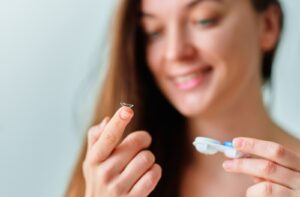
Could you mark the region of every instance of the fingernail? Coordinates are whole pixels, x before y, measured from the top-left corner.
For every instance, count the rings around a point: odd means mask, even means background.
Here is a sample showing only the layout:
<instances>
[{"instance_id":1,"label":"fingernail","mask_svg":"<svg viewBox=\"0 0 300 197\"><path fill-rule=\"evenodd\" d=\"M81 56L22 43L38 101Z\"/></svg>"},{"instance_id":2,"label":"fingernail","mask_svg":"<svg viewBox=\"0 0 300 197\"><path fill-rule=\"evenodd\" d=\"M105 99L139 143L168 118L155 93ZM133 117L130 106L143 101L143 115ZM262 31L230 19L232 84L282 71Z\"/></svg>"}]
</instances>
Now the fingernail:
<instances>
[{"instance_id":1,"label":"fingernail","mask_svg":"<svg viewBox=\"0 0 300 197\"><path fill-rule=\"evenodd\" d=\"M241 148L243 145L243 140L239 138L237 138L233 140L233 144L235 148Z\"/></svg>"},{"instance_id":2,"label":"fingernail","mask_svg":"<svg viewBox=\"0 0 300 197\"><path fill-rule=\"evenodd\" d=\"M130 118L132 114L131 111L131 109L127 107L123 107L120 113L120 118L124 120L126 120Z\"/></svg>"},{"instance_id":3,"label":"fingernail","mask_svg":"<svg viewBox=\"0 0 300 197\"><path fill-rule=\"evenodd\" d=\"M223 168L227 170L228 170L232 169L233 165L233 161L231 160L226 160L228 161L224 161L223 164Z\"/></svg>"}]
</instances>

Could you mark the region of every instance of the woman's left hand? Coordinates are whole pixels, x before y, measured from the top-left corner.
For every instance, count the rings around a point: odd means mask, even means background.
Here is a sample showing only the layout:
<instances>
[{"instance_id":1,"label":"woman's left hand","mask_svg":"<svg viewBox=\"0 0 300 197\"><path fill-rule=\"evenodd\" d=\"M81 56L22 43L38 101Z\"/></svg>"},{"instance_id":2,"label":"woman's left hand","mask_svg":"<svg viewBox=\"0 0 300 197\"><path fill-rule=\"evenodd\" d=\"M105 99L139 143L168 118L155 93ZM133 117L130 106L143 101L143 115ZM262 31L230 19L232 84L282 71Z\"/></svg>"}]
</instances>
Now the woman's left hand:
<instances>
[{"instance_id":1,"label":"woman's left hand","mask_svg":"<svg viewBox=\"0 0 300 197\"><path fill-rule=\"evenodd\" d=\"M235 138L233 142L235 149L247 154L247 153L259 157L242 158L224 161L223 165L224 169L229 172L240 173L255 177L256 184L248 188L246 197L258 196L263 197L267 196L282 197L300 197L300 156L277 143L250 138Z\"/></svg>"}]
</instances>

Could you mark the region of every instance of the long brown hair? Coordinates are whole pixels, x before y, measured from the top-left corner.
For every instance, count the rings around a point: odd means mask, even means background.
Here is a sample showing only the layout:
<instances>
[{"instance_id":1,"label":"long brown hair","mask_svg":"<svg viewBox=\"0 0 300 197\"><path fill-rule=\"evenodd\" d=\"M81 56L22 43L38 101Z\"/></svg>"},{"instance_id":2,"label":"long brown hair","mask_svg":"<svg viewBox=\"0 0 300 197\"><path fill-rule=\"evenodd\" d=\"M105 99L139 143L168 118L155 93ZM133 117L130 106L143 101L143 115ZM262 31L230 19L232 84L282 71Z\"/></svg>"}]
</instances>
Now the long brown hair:
<instances>
[{"instance_id":1,"label":"long brown hair","mask_svg":"<svg viewBox=\"0 0 300 197\"><path fill-rule=\"evenodd\" d=\"M157 162L163 167L163 175L156 189L152 192L150 196L158 196L162 197L175 196L179 196L179 182L185 163L189 161L188 148L190 143L184 131L185 125L185 119L179 112L174 109L161 93L155 83L147 66L145 51L146 40L141 29L139 24L140 12L140 0L121 0L118 8L113 27L111 41L108 71L98 98L93 120L91 125L96 125L106 116L112 116L115 111L119 106L120 101L123 101L134 104L135 117L127 128L127 134L131 131L143 129L148 131L154 139L150 149L156 157ZM85 158L87 143L85 140L76 166L67 191L66 196L71 197L84 196L85 187L85 183L82 171L82 164ZM275 49L265 54L262 63L262 78L266 81L270 79L271 73L271 68ZM251 0L254 8L259 12L266 10L269 6L274 4L280 6L277 0ZM281 26L283 20L281 19Z\"/></svg>"}]
</instances>

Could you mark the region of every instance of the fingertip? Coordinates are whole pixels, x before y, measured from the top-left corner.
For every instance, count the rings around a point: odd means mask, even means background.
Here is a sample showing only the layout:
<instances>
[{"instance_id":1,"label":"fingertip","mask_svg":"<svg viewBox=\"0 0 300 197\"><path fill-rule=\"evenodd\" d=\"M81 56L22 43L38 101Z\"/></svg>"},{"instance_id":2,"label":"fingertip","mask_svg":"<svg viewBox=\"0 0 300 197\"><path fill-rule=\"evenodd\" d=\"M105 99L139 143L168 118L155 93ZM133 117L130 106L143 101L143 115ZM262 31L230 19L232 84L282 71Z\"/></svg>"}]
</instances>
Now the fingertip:
<instances>
[{"instance_id":1,"label":"fingertip","mask_svg":"<svg viewBox=\"0 0 300 197\"><path fill-rule=\"evenodd\" d=\"M162 170L161 166L157 163L154 163L152 169L157 172L157 173L158 178L159 180L162 175Z\"/></svg>"},{"instance_id":2,"label":"fingertip","mask_svg":"<svg viewBox=\"0 0 300 197\"><path fill-rule=\"evenodd\" d=\"M98 125L98 129L102 129L107 123L108 121L108 117L106 117L103 119L102 120Z\"/></svg>"},{"instance_id":3,"label":"fingertip","mask_svg":"<svg viewBox=\"0 0 300 197\"><path fill-rule=\"evenodd\" d=\"M87 141L89 149L93 144L94 144L97 139L97 135L98 137L97 133L98 129L97 126L95 126L91 127L88 131L87 136Z\"/></svg>"},{"instance_id":4,"label":"fingertip","mask_svg":"<svg viewBox=\"0 0 300 197\"><path fill-rule=\"evenodd\" d=\"M110 119L107 115L98 125L94 126L91 132L91 134L93 137L94 139L95 137L94 141L96 141L97 140L104 129L104 128L109 121Z\"/></svg>"},{"instance_id":5,"label":"fingertip","mask_svg":"<svg viewBox=\"0 0 300 197\"><path fill-rule=\"evenodd\" d=\"M230 171L233 167L233 161L231 160L227 160L225 161L224 161L222 165L223 167L226 171Z\"/></svg>"},{"instance_id":6,"label":"fingertip","mask_svg":"<svg viewBox=\"0 0 300 197\"><path fill-rule=\"evenodd\" d=\"M90 139L92 139L94 137L96 132L97 132L97 126L94 126L90 128L87 133L88 136L86 136Z\"/></svg>"},{"instance_id":7,"label":"fingertip","mask_svg":"<svg viewBox=\"0 0 300 197\"><path fill-rule=\"evenodd\" d=\"M144 131L139 131L140 134L144 136L145 142L146 140L148 147L152 142L152 137L148 132L143 130Z\"/></svg>"},{"instance_id":8,"label":"fingertip","mask_svg":"<svg viewBox=\"0 0 300 197\"><path fill-rule=\"evenodd\" d=\"M123 120L127 120L131 118L134 114L133 110L129 107L125 106L124 106L120 108L119 113L119 117Z\"/></svg>"},{"instance_id":9,"label":"fingertip","mask_svg":"<svg viewBox=\"0 0 300 197\"><path fill-rule=\"evenodd\" d=\"M161 178L162 174L162 168L159 164L155 163L155 165L158 169L160 176Z\"/></svg>"},{"instance_id":10,"label":"fingertip","mask_svg":"<svg viewBox=\"0 0 300 197\"><path fill-rule=\"evenodd\" d=\"M235 138L234 138L232 142L235 149L236 147L237 149L242 147L243 142L243 138L239 137Z\"/></svg>"},{"instance_id":11,"label":"fingertip","mask_svg":"<svg viewBox=\"0 0 300 197\"><path fill-rule=\"evenodd\" d=\"M104 126L110 121L110 117L108 116L106 116L103 120L103 126Z\"/></svg>"}]
</instances>

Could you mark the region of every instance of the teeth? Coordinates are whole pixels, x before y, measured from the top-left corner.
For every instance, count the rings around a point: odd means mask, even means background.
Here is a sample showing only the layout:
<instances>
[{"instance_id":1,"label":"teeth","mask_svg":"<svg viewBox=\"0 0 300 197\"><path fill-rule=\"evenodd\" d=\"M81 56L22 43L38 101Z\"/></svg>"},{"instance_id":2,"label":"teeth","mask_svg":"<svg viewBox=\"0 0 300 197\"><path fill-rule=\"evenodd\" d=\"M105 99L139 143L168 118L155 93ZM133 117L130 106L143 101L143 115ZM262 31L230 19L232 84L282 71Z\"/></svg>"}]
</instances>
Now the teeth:
<instances>
[{"instance_id":1,"label":"teeth","mask_svg":"<svg viewBox=\"0 0 300 197\"><path fill-rule=\"evenodd\" d=\"M183 83L193 79L197 76L194 72L193 74L192 74L185 76L177 77L176 80L178 83Z\"/></svg>"}]
</instances>

